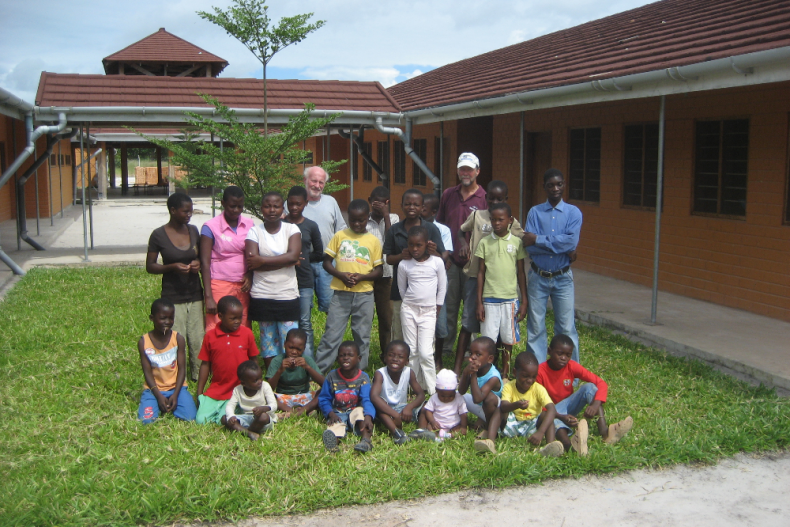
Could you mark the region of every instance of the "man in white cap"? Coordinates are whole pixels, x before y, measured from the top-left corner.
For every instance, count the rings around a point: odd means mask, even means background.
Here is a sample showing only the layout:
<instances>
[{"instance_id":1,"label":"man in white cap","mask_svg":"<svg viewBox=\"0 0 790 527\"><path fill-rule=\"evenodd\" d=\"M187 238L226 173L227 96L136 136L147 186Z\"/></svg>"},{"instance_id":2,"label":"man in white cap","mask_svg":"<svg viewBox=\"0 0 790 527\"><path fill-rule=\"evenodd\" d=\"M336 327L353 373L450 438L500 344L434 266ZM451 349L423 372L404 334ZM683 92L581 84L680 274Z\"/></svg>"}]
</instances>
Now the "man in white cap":
<instances>
[{"instance_id":1,"label":"man in white cap","mask_svg":"<svg viewBox=\"0 0 790 527\"><path fill-rule=\"evenodd\" d=\"M477 182L477 178L480 172L479 159L473 154L468 152L460 154L457 165L457 172L460 184L445 190L442 195L438 211L435 219L448 227L452 233L465 237L466 244L459 244L463 249L452 253L447 271L448 283L446 299L448 336L445 340L443 353L452 353L457 331L457 322L461 299L464 297L466 278L463 269L470 257L469 250L469 234L460 232L460 228L469 215L476 210L487 210L486 192Z\"/></svg>"}]
</instances>

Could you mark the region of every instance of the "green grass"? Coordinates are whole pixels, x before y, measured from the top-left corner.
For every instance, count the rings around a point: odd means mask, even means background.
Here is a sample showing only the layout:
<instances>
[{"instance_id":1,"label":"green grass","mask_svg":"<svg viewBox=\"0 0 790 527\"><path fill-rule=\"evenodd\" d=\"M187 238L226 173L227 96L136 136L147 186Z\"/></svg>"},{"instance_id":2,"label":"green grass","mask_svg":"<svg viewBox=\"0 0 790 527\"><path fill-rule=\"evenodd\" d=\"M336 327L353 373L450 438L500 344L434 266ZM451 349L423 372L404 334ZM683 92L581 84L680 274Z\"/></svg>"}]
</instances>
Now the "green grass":
<instances>
[{"instance_id":1,"label":"green grass","mask_svg":"<svg viewBox=\"0 0 790 527\"><path fill-rule=\"evenodd\" d=\"M149 327L149 302L158 295L158 279L137 268L31 270L0 305L0 474L0 525L112 525L163 524L184 521L236 520L249 516L306 512L320 508L412 498L470 488L491 488L533 483L546 479L686 463L711 463L728 454L786 449L790 435L790 402L767 389L749 387L698 362L681 360L644 348L601 329L580 327L582 358L588 368L604 377L611 384L607 412L612 421L633 415L634 431L619 445L605 446L596 434L590 438L590 456L542 459L524 439L499 440L497 456L477 457L472 448L473 436L436 445L418 441L396 448L381 428L374 437L374 450L366 456L355 455L348 440L338 455L325 454L320 442L323 425L315 418L298 418L277 425L272 435L255 443L217 427L180 422L168 416L147 427L135 421L142 380L135 342ZM374 331L371 353L374 367L378 366L378 340Z\"/></svg>"}]
</instances>

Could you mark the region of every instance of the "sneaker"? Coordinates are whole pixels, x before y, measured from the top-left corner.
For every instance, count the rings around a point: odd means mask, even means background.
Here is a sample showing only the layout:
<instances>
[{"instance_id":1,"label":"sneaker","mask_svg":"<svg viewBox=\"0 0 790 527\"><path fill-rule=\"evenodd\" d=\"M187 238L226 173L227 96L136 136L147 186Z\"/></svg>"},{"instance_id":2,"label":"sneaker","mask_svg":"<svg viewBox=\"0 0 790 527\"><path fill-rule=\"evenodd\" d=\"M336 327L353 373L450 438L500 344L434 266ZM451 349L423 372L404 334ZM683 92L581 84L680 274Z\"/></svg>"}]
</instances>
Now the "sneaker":
<instances>
[{"instance_id":1,"label":"sneaker","mask_svg":"<svg viewBox=\"0 0 790 527\"><path fill-rule=\"evenodd\" d=\"M538 452L545 457L560 457L564 452L564 447L560 441L555 440L548 444Z\"/></svg>"},{"instance_id":2,"label":"sneaker","mask_svg":"<svg viewBox=\"0 0 790 527\"><path fill-rule=\"evenodd\" d=\"M483 439L474 441L474 448L477 452L486 453L496 454L496 450L494 441L489 439Z\"/></svg>"},{"instance_id":3,"label":"sneaker","mask_svg":"<svg viewBox=\"0 0 790 527\"><path fill-rule=\"evenodd\" d=\"M436 434L428 430L418 428L410 433L408 437L412 439L423 439L429 441L436 441Z\"/></svg>"},{"instance_id":4,"label":"sneaker","mask_svg":"<svg viewBox=\"0 0 790 527\"><path fill-rule=\"evenodd\" d=\"M362 453L366 453L372 450L372 443L370 439L364 438L354 446L354 450Z\"/></svg>"},{"instance_id":5,"label":"sneaker","mask_svg":"<svg viewBox=\"0 0 790 527\"><path fill-rule=\"evenodd\" d=\"M631 416L628 416L627 418L615 424L609 425L607 438L603 441L607 444L614 444L618 442L629 433L633 426L633 420Z\"/></svg>"},{"instance_id":6,"label":"sneaker","mask_svg":"<svg viewBox=\"0 0 790 527\"><path fill-rule=\"evenodd\" d=\"M322 435L322 440L325 447L327 451L332 452L338 452L338 443L336 435L330 430L325 430Z\"/></svg>"},{"instance_id":7,"label":"sneaker","mask_svg":"<svg viewBox=\"0 0 790 527\"><path fill-rule=\"evenodd\" d=\"M578 423L576 433L572 436L570 441L573 449L581 456L588 456L588 447L587 443L588 437L588 424L585 419L581 419Z\"/></svg>"},{"instance_id":8,"label":"sneaker","mask_svg":"<svg viewBox=\"0 0 790 527\"><path fill-rule=\"evenodd\" d=\"M400 446L404 444L410 440L409 436L406 435L404 431L400 429L396 429L395 433L393 436L393 443Z\"/></svg>"}]
</instances>

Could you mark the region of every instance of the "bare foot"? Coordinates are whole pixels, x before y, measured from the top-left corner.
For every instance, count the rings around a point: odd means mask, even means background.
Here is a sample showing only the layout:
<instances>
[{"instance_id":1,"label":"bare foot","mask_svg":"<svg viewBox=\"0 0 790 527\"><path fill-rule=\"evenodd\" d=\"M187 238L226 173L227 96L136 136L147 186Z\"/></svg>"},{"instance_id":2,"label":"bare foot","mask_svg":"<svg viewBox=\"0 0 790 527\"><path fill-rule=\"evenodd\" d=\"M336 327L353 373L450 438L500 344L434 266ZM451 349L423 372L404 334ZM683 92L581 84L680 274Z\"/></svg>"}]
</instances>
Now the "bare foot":
<instances>
[{"instance_id":1,"label":"bare foot","mask_svg":"<svg viewBox=\"0 0 790 527\"><path fill-rule=\"evenodd\" d=\"M630 415L623 420L615 424L609 425L607 436L603 441L607 444L614 444L618 442L629 433L633 426L633 420Z\"/></svg>"},{"instance_id":2,"label":"bare foot","mask_svg":"<svg viewBox=\"0 0 790 527\"><path fill-rule=\"evenodd\" d=\"M278 421L282 421L286 419L287 419L292 416L292 413L290 412L284 412L277 414Z\"/></svg>"},{"instance_id":3,"label":"bare foot","mask_svg":"<svg viewBox=\"0 0 790 527\"><path fill-rule=\"evenodd\" d=\"M248 430L247 429L246 433L248 437L251 441L256 441L260 438L259 434Z\"/></svg>"}]
</instances>

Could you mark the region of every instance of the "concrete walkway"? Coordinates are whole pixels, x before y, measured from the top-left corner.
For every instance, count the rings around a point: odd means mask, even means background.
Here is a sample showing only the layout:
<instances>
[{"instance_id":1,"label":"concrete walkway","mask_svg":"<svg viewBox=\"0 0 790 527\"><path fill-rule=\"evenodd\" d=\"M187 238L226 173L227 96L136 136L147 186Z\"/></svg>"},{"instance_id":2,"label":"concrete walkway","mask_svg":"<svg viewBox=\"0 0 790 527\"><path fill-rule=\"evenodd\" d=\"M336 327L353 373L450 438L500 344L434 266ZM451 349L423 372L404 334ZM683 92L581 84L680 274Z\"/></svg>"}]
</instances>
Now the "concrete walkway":
<instances>
[{"instance_id":1,"label":"concrete walkway","mask_svg":"<svg viewBox=\"0 0 790 527\"><path fill-rule=\"evenodd\" d=\"M633 340L677 354L694 357L754 382L760 382L777 388L785 395L790 393L790 323L669 293L659 292L658 311L658 325L649 325L651 294L650 288L575 269L577 318L583 322L607 327L624 334ZM0 239L4 251L25 269L41 265L92 265L143 264L148 238L153 229L167 222L168 218L164 196L153 199L105 201L94 204L94 242L96 249L89 251L90 264L84 261L82 216L80 207L72 207L65 212L63 220L57 216L52 227L48 219L41 221L42 234L34 238L48 250L43 252L35 251L24 242L20 251L16 250L15 221L0 222ZM201 198L194 201L193 224L200 226L211 217L211 199ZM0 262L0 293L15 281L9 269ZM28 221L31 235L35 234L35 219Z\"/></svg>"}]
</instances>

